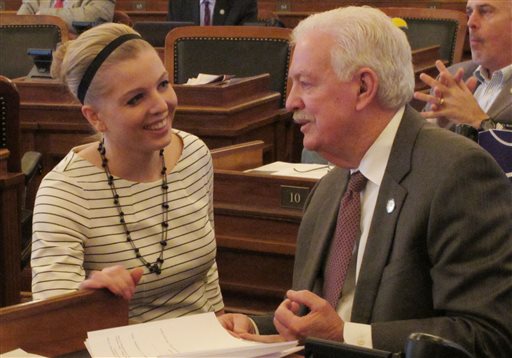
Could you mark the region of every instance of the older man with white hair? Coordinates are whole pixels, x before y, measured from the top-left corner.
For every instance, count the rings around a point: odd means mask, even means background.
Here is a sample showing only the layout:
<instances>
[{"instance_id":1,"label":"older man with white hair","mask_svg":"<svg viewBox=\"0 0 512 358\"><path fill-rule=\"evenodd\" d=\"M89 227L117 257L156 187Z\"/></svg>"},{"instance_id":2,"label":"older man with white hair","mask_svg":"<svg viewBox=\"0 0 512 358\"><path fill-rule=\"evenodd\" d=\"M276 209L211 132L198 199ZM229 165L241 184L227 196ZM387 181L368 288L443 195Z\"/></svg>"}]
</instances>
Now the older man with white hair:
<instances>
[{"instance_id":1,"label":"older man with white hair","mask_svg":"<svg viewBox=\"0 0 512 358\"><path fill-rule=\"evenodd\" d=\"M254 317L232 314L220 317L222 325L240 337L266 341L298 339L315 337L362 345L397 352L403 350L407 337L415 331L444 337L461 345L477 357L512 357L512 279L512 206L512 188L504 174L489 154L470 140L426 122L408 103L413 96L414 78L410 47L404 33L380 10L364 7L347 7L313 15L300 23L293 31L295 50L289 73L293 85L286 103L304 135L303 147L317 152L337 167L320 180L308 198L298 236L292 289L272 317Z\"/></svg>"}]
</instances>

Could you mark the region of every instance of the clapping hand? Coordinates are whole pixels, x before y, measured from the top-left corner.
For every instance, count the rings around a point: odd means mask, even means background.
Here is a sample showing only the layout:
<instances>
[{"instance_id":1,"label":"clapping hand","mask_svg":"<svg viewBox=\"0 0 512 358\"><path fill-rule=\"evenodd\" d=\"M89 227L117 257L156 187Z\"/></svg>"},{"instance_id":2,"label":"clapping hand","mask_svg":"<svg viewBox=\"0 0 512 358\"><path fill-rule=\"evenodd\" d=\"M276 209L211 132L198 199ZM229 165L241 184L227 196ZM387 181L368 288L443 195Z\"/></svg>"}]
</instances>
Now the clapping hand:
<instances>
[{"instance_id":1,"label":"clapping hand","mask_svg":"<svg viewBox=\"0 0 512 358\"><path fill-rule=\"evenodd\" d=\"M437 119L440 126L446 126L450 124L467 124L479 129L482 120L489 117L480 107L473 95L477 85L477 81L475 77L471 77L465 82L462 80L464 73L461 67L453 76L447 69L442 61L438 60L435 65L439 71L439 77L435 79L428 75L423 73L420 75L420 79L431 88L431 92L427 94L420 92L414 92L414 98L428 103L430 106L429 110L420 113L425 119Z\"/></svg>"}]
</instances>

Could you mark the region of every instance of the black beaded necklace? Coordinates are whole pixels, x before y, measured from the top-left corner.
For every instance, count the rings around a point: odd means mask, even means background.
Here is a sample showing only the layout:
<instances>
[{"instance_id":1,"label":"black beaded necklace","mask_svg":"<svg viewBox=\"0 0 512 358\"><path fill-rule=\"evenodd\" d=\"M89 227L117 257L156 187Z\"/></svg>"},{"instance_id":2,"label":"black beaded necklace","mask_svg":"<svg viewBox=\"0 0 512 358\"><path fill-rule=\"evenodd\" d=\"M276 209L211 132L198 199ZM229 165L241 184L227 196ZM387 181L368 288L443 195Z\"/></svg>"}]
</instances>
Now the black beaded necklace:
<instances>
[{"instance_id":1,"label":"black beaded necklace","mask_svg":"<svg viewBox=\"0 0 512 358\"><path fill-rule=\"evenodd\" d=\"M162 148L159 153L162 163L161 176L162 174L162 223L161 221L162 230L160 243L161 247L160 254L156 261L153 263L148 262L140 253L140 250L135 245L132 239L125 220L120 201L120 197L117 192L116 188L114 184L114 179L110 172L108 165L108 161L105 155L106 151L104 145L104 140L101 140L99 144L98 149L102 162L102 166L105 172L113 197L114 204L116 205L120 219L120 222L123 226L126 236L126 241L129 242L135 253L135 256L141 261L143 265L147 267L150 273L161 274L161 268L164 262L163 253L167 243L168 217L168 200L167 169L165 165L164 151Z\"/></svg>"}]
</instances>

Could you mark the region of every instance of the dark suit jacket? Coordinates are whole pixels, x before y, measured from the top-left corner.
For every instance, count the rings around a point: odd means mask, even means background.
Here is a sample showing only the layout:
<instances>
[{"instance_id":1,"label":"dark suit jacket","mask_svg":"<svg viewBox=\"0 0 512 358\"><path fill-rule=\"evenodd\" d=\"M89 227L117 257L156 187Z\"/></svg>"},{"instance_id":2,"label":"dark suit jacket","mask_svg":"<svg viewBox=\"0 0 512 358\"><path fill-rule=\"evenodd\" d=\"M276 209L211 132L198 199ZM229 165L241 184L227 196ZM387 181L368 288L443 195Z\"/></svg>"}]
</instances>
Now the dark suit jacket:
<instances>
[{"instance_id":1,"label":"dark suit jacket","mask_svg":"<svg viewBox=\"0 0 512 358\"><path fill-rule=\"evenodd\" d=\"M508 123L512 124L512 102L511 98L512 88L512 81L510 80L504 85L502 90L489 109L487 113L494 121L504 123ZM471 61L467 61L460 63L456 64L449 67L448 69L453 75L460 68L464 68L464 81L471 77L478 66L479 65Z\"/></svg>"},{"instance_id":2,"label":"dark suit jacket","mask_svg":"<svg viewBox=\"0 0 512 358\"><path fill-rule=\"evenodd\" d=\"M351 321L372 325L373 347L393 351L402 351L408 335L414 332L425 332L445 337L461 344L478 357L512 357L512 188L501 170L487 152L466 138L427 123L415 110L407 107L395 139L380 189L356 288ZM307 202L298 237L292 288L310 290L318 294L324 261L335 226L338 208L347 183L348 171L338 168L326 175L315 187ZM261 333L272 333L272 322L267 318L256 318L256 322ZM387 214L386 207L389 200L395 201L395 210Z\"/></svg>"},{"instance_id":3,"label":"dark suit jacket","mask_svg":"<svg viewBox=\"0 0 512 358\"><path fill-rule=\"evenodd\" d=\"M241 25L246 22L253 22L257 20L257 0L217 0L214 8L212 25ZM199 25L200 23L200 17L199 0L169 0L168 21L191 21Z\"/></svg>"}]
</instances>

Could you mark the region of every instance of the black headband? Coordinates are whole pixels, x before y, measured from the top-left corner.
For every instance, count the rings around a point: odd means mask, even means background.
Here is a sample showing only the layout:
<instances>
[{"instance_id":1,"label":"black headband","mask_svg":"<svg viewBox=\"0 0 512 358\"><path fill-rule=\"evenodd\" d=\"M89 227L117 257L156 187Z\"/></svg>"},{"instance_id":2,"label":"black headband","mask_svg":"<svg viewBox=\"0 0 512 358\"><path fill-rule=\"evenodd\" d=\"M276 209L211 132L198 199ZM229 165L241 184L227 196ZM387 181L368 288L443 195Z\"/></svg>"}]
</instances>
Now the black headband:
<instances>
[{"instance_id":1,"label":"black headband","mask_svg":"<svg viewBox=\"0 0 512 358\"><path fill-rule=\"evenodd\" d=\"M82 78L78 87L77 96L81 103L83 104L85 99L86 94L91 83L96 73L101 65L112 52L121 45L127 41L134 39L142 39L141 35L135 34L126 34L120 36L112 41L105 47L101 50L88 67L85 72Z\"/></svg>"}]
</instances>

